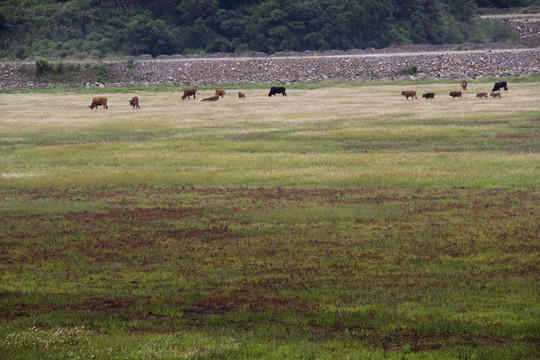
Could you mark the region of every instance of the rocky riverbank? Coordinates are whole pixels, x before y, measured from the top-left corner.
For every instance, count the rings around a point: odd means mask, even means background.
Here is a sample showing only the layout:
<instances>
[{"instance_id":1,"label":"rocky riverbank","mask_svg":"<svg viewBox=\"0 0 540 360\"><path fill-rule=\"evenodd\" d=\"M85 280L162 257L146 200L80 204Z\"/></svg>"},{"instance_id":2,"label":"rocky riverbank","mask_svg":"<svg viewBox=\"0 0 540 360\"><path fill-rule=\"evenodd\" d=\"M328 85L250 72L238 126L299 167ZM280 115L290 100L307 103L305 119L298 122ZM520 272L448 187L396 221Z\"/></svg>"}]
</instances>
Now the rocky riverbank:
<instances>
[{"instance_id":1,"label":"rocky riverbank","mask_svg":"<svg viewBox=\"0 0 540 360\"><path fill-rule=\"evenodd\" d=\"M331 80L346 81L383 80L407 77L445 79L472 79L480 77L504 77L525 76L540 73L540 48L528 49L421 52L413 53L347 55L222 58L192 58L115 61L69 61L72 68L86 69L105 68L108 80L104 86L147 85L161 85L166 84L183 86L190 85L249 83L272 84L279 83L290 84L302 82L318 82ZM40 81L34 70L35 64L28 62L0 63L0 88L26 88L59 86L63 84ZM70 81L82 86L89 80L88 69L78 80L75 74Z\"/></svg>"}]
</instances>

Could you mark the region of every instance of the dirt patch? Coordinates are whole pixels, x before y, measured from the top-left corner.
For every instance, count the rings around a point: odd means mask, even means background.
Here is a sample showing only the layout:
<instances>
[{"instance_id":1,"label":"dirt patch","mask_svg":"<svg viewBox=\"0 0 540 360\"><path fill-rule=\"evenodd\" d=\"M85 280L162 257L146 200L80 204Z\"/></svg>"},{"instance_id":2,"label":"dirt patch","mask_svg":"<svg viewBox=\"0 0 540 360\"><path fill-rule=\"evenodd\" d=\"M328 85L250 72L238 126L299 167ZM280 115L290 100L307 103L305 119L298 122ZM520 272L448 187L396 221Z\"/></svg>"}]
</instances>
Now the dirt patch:
<instances>
[{"instance_id":1,"label":"dirt patch","mask_svg":"<svg viewBox=\"0 0 540 360\"><path fill-rule=\"evenodd\" d=\"M224 225L218 225L216 226L212 226L202 229L182 229L162 230L158 232L159 235L164 237L169 238L180 240L192 239L196 239L203 242L211 242L230 238L234 235L230 228Z\"/></svg>"},{"instance_id":2,"label":"dirt patch","mask_svg":"<svg viewBox=\"0 0 540 360\"><path fill-rule=\"evenodd\" d=\"M32 264L40 262L54 262L61 259L62 255L57 249L40 244L35 243L29 244L16 241L4 242L0 248L0 263L8 265L13 264ZM30 238L30 235L23 233L17 233L12 236L21 239Z\"/></svg>"},{"instance_id":3,"label":"dirt patch","mask_svg":"<svg viewBox=\"0 0 540 360\"><path fill-rule=\"evenodd\" d=\"M136 208L131 210L126 210L121 214L126 218L158 219L180 220L186 217L186 214L192 215L199 210L189 209L184 209L162 208Z\"/></svg>"},{"instance_id":4,"label":"dirt patch","mask_svg":"<svg viewBox=\"0 0 540 360\"><path fill-rule=\"evenodd\" d=\"M299 313L307 313L316 311L318 307L301 302L275 296L267 295L250 296L246 293L242 291L236 291L234 294L226 296L217 296L206 299L185 310L184 315L185 318L193 319L210 316L231 314L240 311L256 312L275 311L283 311Z\"/></svg>"},{"instance_id":5,"label":"dirt patch","mask_svg":"<svg viewBox=\"0 0 540 360\"><path fill-rule=\"evenodd\" d=\"M63 312L71 311L78 312L114 313L118 313L121 311L125 311L135 304L135 299L105 298L96 298L80 304L68 305L48 305L20 304L10 308L6 311L0 311L0 317L11 319L21 316L27 316L33 313L47 313L60 311ZM23 294L19 295L8 292L4 295L8 295L11 297L23 297Z\"/></svg>"},{"instance_id":6,"label":"dirt patch","mask_svg":"<svg viewBox=\"0 0 540 360\"><path fill-rule=\"evenodd\" d=\"M167 208L143 208L138 207L131 209L118 209L107 212L93 212L87 211L80 213L70 213L62 216L67 220L79 223L91 224L92 223L99 223L104 221L111 222L115 222L120 221L128 224L154 221L159 219L172 220L180 220L189 215L195 214L201 210L195 209Z\"/></svg>"},{"instance_id":7,"label":"dirt patch","mask_svg":"<svg viewBox=\"0 0 540 360\"><path fill-rule=\"evenodd\" d=\"M380 339L376 347L386 350L401 350L408 346L412 352L417 352L429 350L437 350L447 346L450 344L466 346L500 346L506 343L514 342L511 338L481 336L469 334L452 334L448 333L434 334L418 333L412 330L407 330L403 331L398 331L394 334Z\"/></svg>"},{"instance_id":8,"label":"dirt patch","mask_svg":"<svg viewBox=\"0 0 540 360\"><path fill-rule=\"evenodd\" d=\"M69 309L79 311L104 312L117 312L123 309L127 309L135 303L135 299L122 299L118 298L110 299L101 299L97 298L86 302L81 305L82 306L69 307Z\"/></svg>"}]
</instances>

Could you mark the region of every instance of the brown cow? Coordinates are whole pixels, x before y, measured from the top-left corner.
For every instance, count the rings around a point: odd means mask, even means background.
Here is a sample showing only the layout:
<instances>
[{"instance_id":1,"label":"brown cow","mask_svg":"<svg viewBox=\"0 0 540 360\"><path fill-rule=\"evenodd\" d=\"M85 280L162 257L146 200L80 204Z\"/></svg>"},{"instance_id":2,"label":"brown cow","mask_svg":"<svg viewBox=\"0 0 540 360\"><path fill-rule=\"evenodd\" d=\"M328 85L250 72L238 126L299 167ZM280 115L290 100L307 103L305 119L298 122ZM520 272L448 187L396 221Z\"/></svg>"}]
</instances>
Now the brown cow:
<instances>
[{"instance_id":1,"label":"brown cow","mask_svg":"<svg viewBox=\"0 0 540 360\"><path fill-rule=\"evenodd\" d=\"M184 95L183 93L182 100L183 100L187 97L189 100L190 98L190 96L194 96L194 99L196 99L196 95L197 91L195 88L190 88L192 89L188 89L184 90Z\"/></svg>"},{"instance_id":2,"label":"brown cow","mask_svg":"<svg viewBox=\"0 0 540 360\"><path fill-rule=\"evenodd\" d=\"M140 109L139 102L139 98L136 96L135 96L130 100L129 101L130 105L134 108L132 109Z\"/></svg>"},{"instance_id":3,"label":"brown cow","mask_svg":"<svg viewBox=\"0 0 540 360\"><path fill-rule=\"evenodd\" d=\"M416 92L417 91L402 91L401 95L406 97L406 99L407 101L410 96L411 98L412 99L417 99Z\"/></svg>"},{"instance_id":4,"label":"brown cow","mask_svg":"<svg viewBox=\"0 0 540 360\"><path fill-rule=\"evenodd\" d=\"M466 80L462 80L461 82L461 86L463 90L467 90L467 82Z\"/></svg>"},{"instance_id":5,"label":"brown cow","mask_svg":"<svg viewBox=\"0 0 540 360\"><path fill-rule=\"evenodd\" d=\"M245 100L246 97L244 92L238 92L239 99L240 98L244 98Z\"/></svg>"},{"instance_id":6,"label":"brown cow","mask_svg":"<svg viewBox=\"0 0 540 360\"><path fill-rule=\"evenodd\" d=\"M482 93L477 93L476 96L478 98L488 98L488 96L487 92L480 92Z\"/></svg>"},{"instance_id":7,"label":"brown cow","mask_svg":"<svg viewBox=\"0 0 540 360\"><path fill-rule=\"evenodd\" d=\"M202 101L215 101L219 100L219 96L216 95L216 96L211 97L200 100Z\"/></svg>"},{"instance_id":8,"label":"brown cow","mask_svg":"<svg viewBox=\"0 0 540 360\"><path fill-rule=\"evenodd\" d=\"M223 98L225 94L225 90L223 89L217 89L215 92L215 96L221 96L221 98Z\"/></svg>"},{"instance_id":9,"label":"brown cow","mask_svg":"<svg viewBox=\"0 0 540 360\"><path fill-rule=\"evenodd\" d=\"M105 97L94 97L90 106L88 107L91 109L96 108L97 110L98 106L103 106L104 109L108 109L107 102L107 98Z\"/></svg>"},{"instance_id":10,"label":"brown cow","mask_svg":"<svg viewBox=\"0 0 540 360\"><path fill-rule=\"evenodd\" d=\"M496 97L501 98L501 93L499 92L492 92L491 91L490 96L494 98Z\"/></svg>"},{"instance_id":11,"label":"brown cow","mask_svg":"<svg viewBox=\"0 0 540 360\"><path fill-rule=\"evenodd\" d=\"M462 92L460 91L454 91L449 93L450 96L455 99L456 97L461 98L462 98Z\"/></svg>"}]
</instances>

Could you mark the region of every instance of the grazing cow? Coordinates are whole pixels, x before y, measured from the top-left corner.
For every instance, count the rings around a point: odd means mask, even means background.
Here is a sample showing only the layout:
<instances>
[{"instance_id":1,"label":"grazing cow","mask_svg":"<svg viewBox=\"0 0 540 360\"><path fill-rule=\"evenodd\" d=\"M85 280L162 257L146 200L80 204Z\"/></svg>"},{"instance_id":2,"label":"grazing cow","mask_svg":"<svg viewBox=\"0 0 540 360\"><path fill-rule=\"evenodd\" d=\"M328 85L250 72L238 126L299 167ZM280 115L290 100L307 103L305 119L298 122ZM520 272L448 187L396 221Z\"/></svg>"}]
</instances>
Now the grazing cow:
<instances>
[{"instance_id":1,"label":"grazing cow","mask_svg":"<svg viewBox=\"0 0 540 360\"><path fill-rule=\"evenodd\" d=\"M215 101L219 100L219 96L215 95L217 96L214 96L200 100L203 101Z\"/></svg>"},{"instance_id":2,"label":"grazing cow","mask_svg":"<svg viewBox=\"0 0 540 360\"><path fill-rule=\"evenodd\" d=\"M410 96L411 98L412 99L417 99L416 92L417 91L402 91L401 95L406 97L406 99L407 101Z\"/></svg>"},{"instance_id":3,"label":"grazing cow","mask_svg":"<svg viewBox=\"0 0 540 360\"><path fill-rule=\"evenodd\" d=\"M88 107L91 109L96 108L97 110L98 106L103 106L104 109L108 109L107 102L107 98L105 97L94 97L90 106Z\"/></svg>"},{"instance_id":4,"label":"grazing cow","mask_svg":"<svg viewBox=\"0 0 540 360\"><path fill-rule=\"evenodd\" d=\"M461 86L463 90L467 90L467 85L468 85L466 80L462 80L461 82Z\"/></svg>"},{"instance_id":5,"label":"grazing cow","mask_svg":"<svg viewBox=\"0 0 540 360\"><path fill-rule=\"evenodd\" d=\"M482 93L477 93L476 96L478 98L488 98L488 96L487 92L480 92Z\"/></svg>"},{"instance_id":6,"label":"grazing cow","mask_svg":"<svg viewBox=\"0 0 540 360\"><path fill-rule=\"evenodd\" d=\"M493 92L499 91L500 89L504 88L505 91L507 91L507 82L505 81L501 81L503 82L497 82L495 83L493 88L492 91Z\"/></svg>"},{"instance_id":7,"label":"grazing cow","mask_svg":"<svg viewBox=\"0 0 540 360\"><path fill-rule=\"evenodd\" d=\"M270 91L268 95L269 97L276 94L282 94L282 96L287 96L286 92L286 88L284 87L271 87Z\"/></svg>"},{"instance_id":8,"label":"grazing cow","mask_svg":"<svg viewBox=\"0 0 540 360\"><path fill-rule=\"evenodd\" d=\"M215 96L221 96L219 97L223 98L225 94L225 90L223 89L217 89L215 92Z\"/></svg>"},{"instance_id":9,"label":"grazing cow","mask_svg":"<svg viewBox=\"0 0 540 360\"><path fill-rule=\"evenodd\" d=\"M187 97L189 100L191 95L192 96L196 99L196 95L197 91L195 88L190 88L192 89L188 89L184 90L184 95L183 93L182 100L183 100Z\"/></svg>"},{"instance_id":10,"label":"grazing cow","mask_svg":"<svg viewBox=\"0 0 540 360\"><path fill-rule=\"evenodd\" d=\"M490 96L494 98L496 97L501 98L501 93L499 92L492 92L491 91Z\"/></svg>"},{"instance_id":11,"label":"grazing cow","mask_svg":"<svg viewBox=\"0 0 540 360\"><path fill-rule=\"evenodd\" d=\"M134 108L132 109L140 109L139 102L139 98L136 96L135 96L130 100L129 101L130 105Z\"/></svg>"},{"instance_id":12,"label":"grazing cow","mask_svg":"<svg viewBox=\"0 0 540 360\"><path fill-rule=\"evenodd\" d=\"M242 92L238 92L239 99L240 98L244 98L245 99L246 98L245 93Z\"/></svg>"},{"instance_id":13,"label":"grazing cow","mask_svg":"<svg viewBox=\"0 0 540 360\"><path fill-rule=\"evenodd\" d=\"M453 91L452 93L451 91L449 95L454 99L457 97L460 98L462 98L462 92L460 91Z\"/></svg>"},{"instance_id":14,"label":"grazing cow","mask_svg":"<svg viewBox=\"0 0 540 360\"><path fill-rule=\"evenodd\" d=\"M424 97L422 98L429 99L434 99L435 95L435 93L431 93L433 92L429 93L426 93L422 95Z\"/></svg>"}]
</instances>

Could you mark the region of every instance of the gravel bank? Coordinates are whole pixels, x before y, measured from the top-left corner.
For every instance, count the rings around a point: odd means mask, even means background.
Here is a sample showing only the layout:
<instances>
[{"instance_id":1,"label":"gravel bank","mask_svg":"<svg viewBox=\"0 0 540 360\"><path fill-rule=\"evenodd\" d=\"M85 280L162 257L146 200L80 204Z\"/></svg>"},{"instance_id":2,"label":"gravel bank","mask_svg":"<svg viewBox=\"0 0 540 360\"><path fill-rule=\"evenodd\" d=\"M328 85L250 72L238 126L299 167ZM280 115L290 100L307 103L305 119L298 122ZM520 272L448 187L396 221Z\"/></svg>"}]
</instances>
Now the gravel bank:
<instances>
[{"instance_id":1,"label":"gravel bank","mask_svg":"<svg viewBox=\"0 0 540 360\"><path fill-rule=\"evenodd\" d=\"M234 58L216 58L194 59L189 58L150 60L134 60L132 64L127 61L89 61L82 62L72 61L68 64L78 64L82 67L95 66L105 66L109 71L111 80L105 86L122 86L130 84L147 85L169 84L182 86L189 85L248 83L271 84L279 83L290 84L301 82L318 82L330 80L354 81L395 79L410 76L417 78L456 79L472 79L480 77L499 77L522 76L540 73L540 48L530 49L455 51L350 55ZM41 83L27 74L33 71L34 63L28 62L0 63L0 88L24 88L57 86L58 84ZM83 86L86 80L80 78L79 84ZM27 71L20 71L20 66L25 66Z\"/></svg>"}]
</instances>

